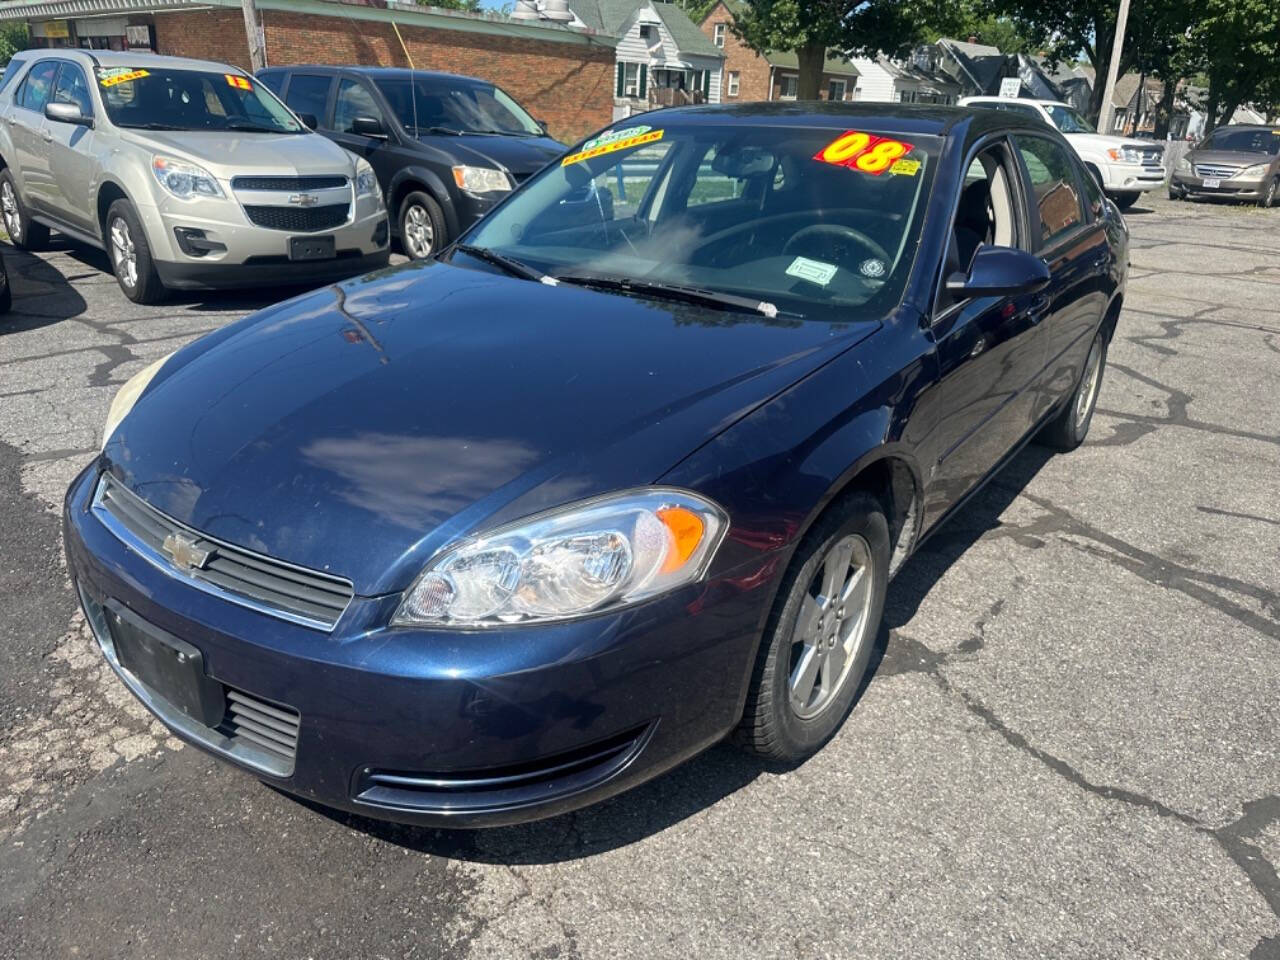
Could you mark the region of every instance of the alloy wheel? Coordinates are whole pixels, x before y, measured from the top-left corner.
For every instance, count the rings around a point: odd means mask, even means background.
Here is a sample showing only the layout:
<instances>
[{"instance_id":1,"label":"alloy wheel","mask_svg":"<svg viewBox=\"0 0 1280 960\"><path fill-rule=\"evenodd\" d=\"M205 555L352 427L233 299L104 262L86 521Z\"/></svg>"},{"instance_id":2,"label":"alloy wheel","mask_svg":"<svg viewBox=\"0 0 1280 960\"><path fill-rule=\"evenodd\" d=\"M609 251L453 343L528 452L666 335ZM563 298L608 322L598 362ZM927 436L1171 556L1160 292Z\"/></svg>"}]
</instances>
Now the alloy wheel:
<instances>
[{"instance_id":1,"label":"alloy wheel","mask_svg":"<svg viewBox=\"0 0 1280 960\"><path fill-rule=\"evenodd\" d=\"M136 286L138 279L136 250L128 224L122 217L116 217L112 222L110 227L111 249L117 275L123 284L131 289Z\"/></svg>"},{"instance_id":2,"label":"alloy wheel","mask_svg":"<svg viewBox=\"0 0 1280 960\"><path fill-rule=\"evenodd\" d=\"M414 204L405 211L403 237L408 254L415 259L424 259L432 253L434 238L434 229L428 211L422 206Z\"/></svg>"},{"instance_id":3,"label":"alloy wheel","mask_svg":"<svg viewBox=\"0 0 1280 960\"><path fill-rule=\"evenodd\" d=\"M861 535L850 534L833 545L816 572L799 612L792 638L788 686L791 708L800 719L812 720L821 714L837 700L863 645L869 642L875 625L871 624L869 615L874 595L871 547Z\"/></svg>"},{"instance_id":4,"label":"alloy wheel","mask_svg":"<svg viewBox=\"0 0 1280 960\"><path fill-rule=\"evenodd\" d=\"M1263 204L1265 208L1275 207L1278 186L1280 183L1280 179L1273 179L1269 185Z\"/></svg>"},{"instance_id":5,"label":"alloy wheel","mask_svg":"<svg viewBox=\"0 0 1280 960\"><path fill-rule=\"evenodd\" d=\"M1087 359L1085 371L1077 395L1075 409L1075 428L1078 434L1082 431L1095 403L1101 374L1102 341L1100 337L1095 337Z\"/></svg>"},{"instance_id":6,"label":"alloy wheel","mask_svg":"<svg viewBox=\"0 0 1280 960\"><path fill-rule=\"evenodd\" d=\"M18 241L22 239L22 220L15 193L10 182L6 181L0 184L0 211L2 215L5 227L11 239Z\"/></svg>"}]
</instances>

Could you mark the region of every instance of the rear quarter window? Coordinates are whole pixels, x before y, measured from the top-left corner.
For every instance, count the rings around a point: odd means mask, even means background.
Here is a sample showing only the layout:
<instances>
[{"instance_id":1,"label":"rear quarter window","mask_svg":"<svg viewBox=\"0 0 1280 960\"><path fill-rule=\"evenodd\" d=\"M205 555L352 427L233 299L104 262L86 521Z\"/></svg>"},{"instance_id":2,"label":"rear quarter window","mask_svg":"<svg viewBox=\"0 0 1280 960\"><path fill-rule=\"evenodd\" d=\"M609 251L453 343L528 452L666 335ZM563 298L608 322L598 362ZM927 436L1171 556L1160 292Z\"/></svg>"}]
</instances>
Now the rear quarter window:
<instances>
[{"instance_id":1,"label":"rear quarter window","mask_svg":"<svg viewBox=\"0 0 1280 960\"><path fill-rule=\"evenodd\" d=\"M5 68L2 76L0 76L0 93L9 88L12 83L29 61L16 58L12 58Z\"/></svg>"}]
</instances>

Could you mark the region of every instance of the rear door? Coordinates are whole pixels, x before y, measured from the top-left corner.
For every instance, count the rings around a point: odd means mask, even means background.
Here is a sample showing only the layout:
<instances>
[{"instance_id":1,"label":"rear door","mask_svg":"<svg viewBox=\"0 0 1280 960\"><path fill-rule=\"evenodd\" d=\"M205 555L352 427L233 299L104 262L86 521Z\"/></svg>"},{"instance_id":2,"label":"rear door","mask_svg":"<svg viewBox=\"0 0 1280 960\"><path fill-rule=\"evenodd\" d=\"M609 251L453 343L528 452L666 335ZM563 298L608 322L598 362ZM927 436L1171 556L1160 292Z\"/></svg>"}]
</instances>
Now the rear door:
<instances>
[{"instance_id":1,"label":"rear door","mask_svg":"<svg viewBox=\"0 0 1280 960\"><path fill-rule=\"evenodd\" d=\"M61 122L46 120L45 137L48 144L49 164L52 175L49 203L51 213L59 219L96 236L96 204L93 197L98 146L96 131L90 127ZM84 116L93 117L95 113L88 79L80 65L64 60L60 69L51 101L74 104Z\"/></svg>"},{"instance_id":2,"label":"rear door","mask_svg":"<svg viewBox=\"0 0 1280 960\"><path fill-rule=\"evenodd\" d=\"M1048 313L1044 324L1047 349L1044 369L1038 377L1033 415L1039 420L1076 388L1093 334L1107 306L1107 275L1112 254L1101 217L1104 202L1095 184L1068 146L1051 137L1019 132L1016 143L1030 209L1034 249L1046 260L1053 279L1044 294L1048 299Z\"/></svg>"},{"instance_id":3,"label":"rear door","mask_svg":"<svg viewBox=\"0 0 1280 960\"><path fill-rule=\"evenodd\" d=\"M15 150L18 179L25 201L35 211L47 213L53 190L53 180L50 168L45 117L43 111L55 87L60 61L52 58L36 62L25 76L15 95L14 108L7 117Z\"/></svg>"},{"instance_id":4,"label":"rear door","mask_svg":"<svg viewBox=\"0 0 1280 960\"><path fill-rule=\"evenodd\" d=\"M391 130L390 122L379 103L379 99L364 80L352 77L340 77L334 101L331 129L327 131L328 135L342 146L352 152L369 159L387 145ZM380 137L372 137L356 133L353 127L356 118L374 118L381 124L385 134Z\"/></svg>"}]
</instances>

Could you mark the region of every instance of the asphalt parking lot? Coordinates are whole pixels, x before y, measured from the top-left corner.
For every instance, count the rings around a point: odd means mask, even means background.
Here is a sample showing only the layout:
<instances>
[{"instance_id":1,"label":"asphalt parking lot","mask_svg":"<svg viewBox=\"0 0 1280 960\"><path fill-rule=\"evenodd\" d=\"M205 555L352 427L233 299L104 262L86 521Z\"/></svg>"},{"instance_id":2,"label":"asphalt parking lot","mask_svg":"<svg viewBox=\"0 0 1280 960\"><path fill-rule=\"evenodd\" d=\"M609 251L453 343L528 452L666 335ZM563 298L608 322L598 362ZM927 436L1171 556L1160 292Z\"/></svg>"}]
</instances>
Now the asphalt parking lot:
<instances>
[{"instance_id":1,"label":"asphalt parking lot","mask_svg":"<svg viewBox=\"0 0 1280 960\"><path fill-rule=\"evenodd\" d=\"M94 455L110 397L141 366L277 295L188 297L149 309L125 301L101 256L64 245L35 257L3 247L15 293L14 312L0 319L0 936L0 957L240 958L565 957L1023 957L1280 958L1280 211L1154 200L1134 209L1131 283L1088 444L1065 457L1032 446L903 571L890 589L881 659L853 714L830 746L799 769L779 773L723 746L636 791L577 814L525 827L455 833L386 826L308 807L179 744L137 706L95 652L66 582L56 508L69 479Z\"/></svg>"}]
</instances>

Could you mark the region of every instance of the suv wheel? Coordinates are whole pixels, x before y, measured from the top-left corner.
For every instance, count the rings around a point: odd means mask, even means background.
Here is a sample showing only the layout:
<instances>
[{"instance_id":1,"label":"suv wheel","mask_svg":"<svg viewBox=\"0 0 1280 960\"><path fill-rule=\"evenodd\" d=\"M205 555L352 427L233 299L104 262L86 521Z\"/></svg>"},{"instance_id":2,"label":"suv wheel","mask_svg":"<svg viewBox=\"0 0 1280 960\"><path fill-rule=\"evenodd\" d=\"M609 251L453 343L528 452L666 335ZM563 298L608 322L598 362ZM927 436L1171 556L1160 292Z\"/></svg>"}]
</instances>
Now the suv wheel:
<instances>
[{"instance_id":1,"label":"suv wheel","mask_svg":"<svg viewBox=\"0 0 1280 960\"><path fill-rule=\"evenodd\" d=\"M38 250L44 247L49 238L49 229L43 225L30 220L10 171L6 169L0 172L0 216L12 244L20 250Z\"/></svg>"},{"instance_id":2,"label":"suv wheel","mask_svg":"<svg viewBox=\"0 0 1280 960\"><path fill-rule=\"evenodd\" d=\"M1116 205L1122 212L1132 207L1141 196L1141 192L1125 192L1115 194L1113 198Z\"/></svg>"},{"instance_id":3,"label":"suv wheel","mask_svg":"<svg viewBox=\"0 0 1280 960\"><path fill-rule=\"evenodd\" d=\"M415 191L408 194L401 203L399 218L399 231L404 254L415 261L428 258L444 247L448 241L443 212L433 198L421 191Z\"/></svg>"},{"instance_id":4,"label":"suv wheel","mask_svg":"<svg viewBox=\"0 0 1280 960\"><path fill-rule=\"evenodd\" d=\"M118 282L126 297L135 303L150 304L162 301L167 293L161 282L151 257L145 234L131 203L124 198L112 203L107 215L105 235L107 250Z\"/></svg>"}]
</instances>

